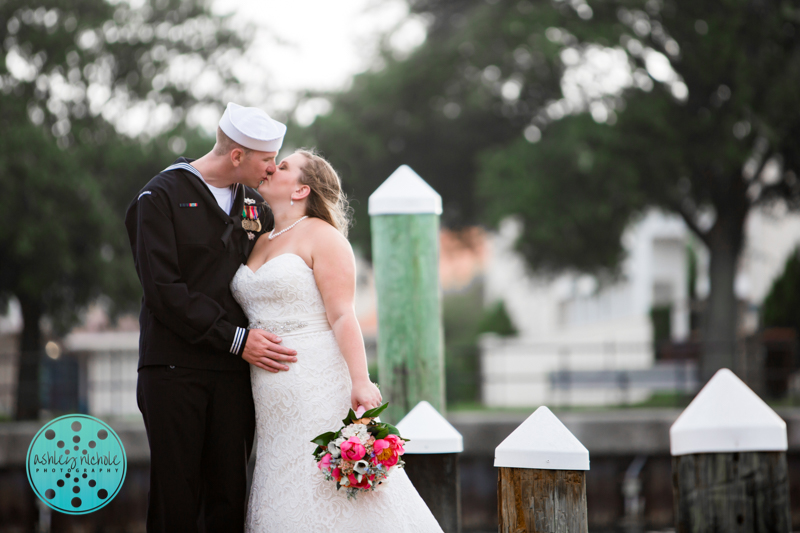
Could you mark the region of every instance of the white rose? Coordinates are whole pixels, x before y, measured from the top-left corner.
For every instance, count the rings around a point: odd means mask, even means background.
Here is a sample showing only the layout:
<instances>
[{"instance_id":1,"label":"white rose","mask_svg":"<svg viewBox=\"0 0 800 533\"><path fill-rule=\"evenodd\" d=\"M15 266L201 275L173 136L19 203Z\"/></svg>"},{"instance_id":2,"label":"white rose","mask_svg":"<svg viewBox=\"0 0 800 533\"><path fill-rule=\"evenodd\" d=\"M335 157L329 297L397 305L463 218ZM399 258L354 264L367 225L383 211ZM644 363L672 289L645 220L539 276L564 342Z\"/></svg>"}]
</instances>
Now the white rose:
<instances>
[{"instance_id":1,"label":"white rose","mask_svg":"<svg viewBox=\"0 0 800 533\"><path fill-rule=\"evenodd\" d=\"M362 424L351 424L343 429L341 433L342 437L346 440L353 436L359 436L359 439L361 439L360 435L367 432L366 426Z\"/></svg>"},{"instance_id":2,"label":"white rose","mask_svg":"<svg viewBox=\"0 0 800 533\"><path fill-rule=\"evenodd\" d=\"M339 446L336 441L330 441L327 448L329 453L333 456L331 457L337 458L341 455Z\"/></svg>"}]
</instances>

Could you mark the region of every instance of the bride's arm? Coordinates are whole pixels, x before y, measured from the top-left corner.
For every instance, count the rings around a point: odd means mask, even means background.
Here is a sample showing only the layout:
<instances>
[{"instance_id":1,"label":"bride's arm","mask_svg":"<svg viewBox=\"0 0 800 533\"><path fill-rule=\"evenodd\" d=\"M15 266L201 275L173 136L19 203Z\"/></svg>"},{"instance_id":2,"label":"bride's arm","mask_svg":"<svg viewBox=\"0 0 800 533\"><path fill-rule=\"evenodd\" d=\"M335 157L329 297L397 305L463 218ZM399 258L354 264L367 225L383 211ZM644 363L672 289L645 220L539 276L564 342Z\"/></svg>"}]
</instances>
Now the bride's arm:
<instances>
[{"instance_id":1,"label":"bride's arm","mask_svg":"<svg viewBox=\"0 0 800 533\"><path fill-rule=\"evenodd\" d=\"M379 390L369 379L365 349L360 327L356 317L354 304L356 280L354 254L348 241L337 231L326 224L314 239L312 251L313 269L316 281L323 299L328 319L339 347L347 364L352 382L351 404L355 411L359 405L369 409L379 406L382 400Z\"/></svg>"}]
</instances>

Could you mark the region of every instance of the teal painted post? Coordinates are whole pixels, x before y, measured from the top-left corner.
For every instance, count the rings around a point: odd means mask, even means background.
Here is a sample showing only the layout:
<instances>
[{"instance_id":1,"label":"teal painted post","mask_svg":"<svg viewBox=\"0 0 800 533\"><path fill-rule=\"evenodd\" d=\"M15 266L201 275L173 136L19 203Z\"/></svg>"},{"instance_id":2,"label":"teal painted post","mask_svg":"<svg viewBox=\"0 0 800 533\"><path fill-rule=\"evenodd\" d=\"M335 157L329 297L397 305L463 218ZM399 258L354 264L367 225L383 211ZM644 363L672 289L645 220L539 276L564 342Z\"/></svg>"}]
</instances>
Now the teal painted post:
<instances>
[{"instance_id":1,"label":"teal painted post","mask_svg":"<svg viewBox=\"0 0 800 533\"><path fill-rule=\"evenodd\" d=\"M439 216L441 212L441 197L408 166L402 165L369 197L372 238L372 250L378 305L378 377L383 398L391 403L383 415L388 422L396 423L421 401L427 401L440 412L445 411L443 340L441 313L441 291L439 281Z\"/></svg>"}]
</instances>

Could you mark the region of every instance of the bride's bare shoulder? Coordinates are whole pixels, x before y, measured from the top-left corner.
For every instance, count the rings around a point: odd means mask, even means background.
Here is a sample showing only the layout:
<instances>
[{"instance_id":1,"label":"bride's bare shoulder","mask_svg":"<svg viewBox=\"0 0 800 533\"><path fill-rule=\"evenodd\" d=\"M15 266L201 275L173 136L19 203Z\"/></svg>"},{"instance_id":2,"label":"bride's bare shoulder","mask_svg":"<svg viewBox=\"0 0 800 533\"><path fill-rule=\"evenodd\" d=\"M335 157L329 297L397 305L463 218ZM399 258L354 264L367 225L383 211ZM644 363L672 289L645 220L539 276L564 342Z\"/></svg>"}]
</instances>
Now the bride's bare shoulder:
<instances>
[{"instance_id":1,"label":"bride's bare shoulder","mask_svg":"<svg viewBox=\"0 0 800 533\"><path fill-rule=\"evenodd\" d=\"M335 239L341 243L348 243L347 239L331 224L319 218L309 218L309 228L314 239L317 240L327 241L331 239Z\"/></svg>"},{"instance_id":2,"label":"bride's bare shoulder","mask_svg":"<svg viewBox=\"0 0 800 533\"><path fill-rule=\"evenodd\" d=\"M327 256L344 254L349 256L353 253L350 243L343 234L330 224L320 219L311 219L313 226L309 225L311 239L312 251L312 256Z\"/></svg>"}]
</instances>

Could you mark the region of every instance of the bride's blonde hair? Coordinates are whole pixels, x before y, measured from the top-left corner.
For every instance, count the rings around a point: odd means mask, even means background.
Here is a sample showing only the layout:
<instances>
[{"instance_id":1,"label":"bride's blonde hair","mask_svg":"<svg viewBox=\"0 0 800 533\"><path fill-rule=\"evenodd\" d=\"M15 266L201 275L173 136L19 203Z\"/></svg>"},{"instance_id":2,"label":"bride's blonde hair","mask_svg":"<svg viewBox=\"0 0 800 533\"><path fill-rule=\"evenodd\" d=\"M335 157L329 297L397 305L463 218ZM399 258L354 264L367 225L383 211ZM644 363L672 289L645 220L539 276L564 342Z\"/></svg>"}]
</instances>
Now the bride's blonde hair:
<instances>
[{"instance_id":1,"label":"bride's blonde hair","mask_svg":"<svg viewBox=\"0 0 800 533\"><path fill-rule=\"evenodd\" d=\"M340 178L331 164L312 149L301 149L294 152L305 156L306 162L301 169L300 183L308 185L311 191L308 197L306 211L309 216L319 218L332 225L346 237L350 226L352 209L349 205L346 195L342 190Z\"/></svg>"}]
</instances>

